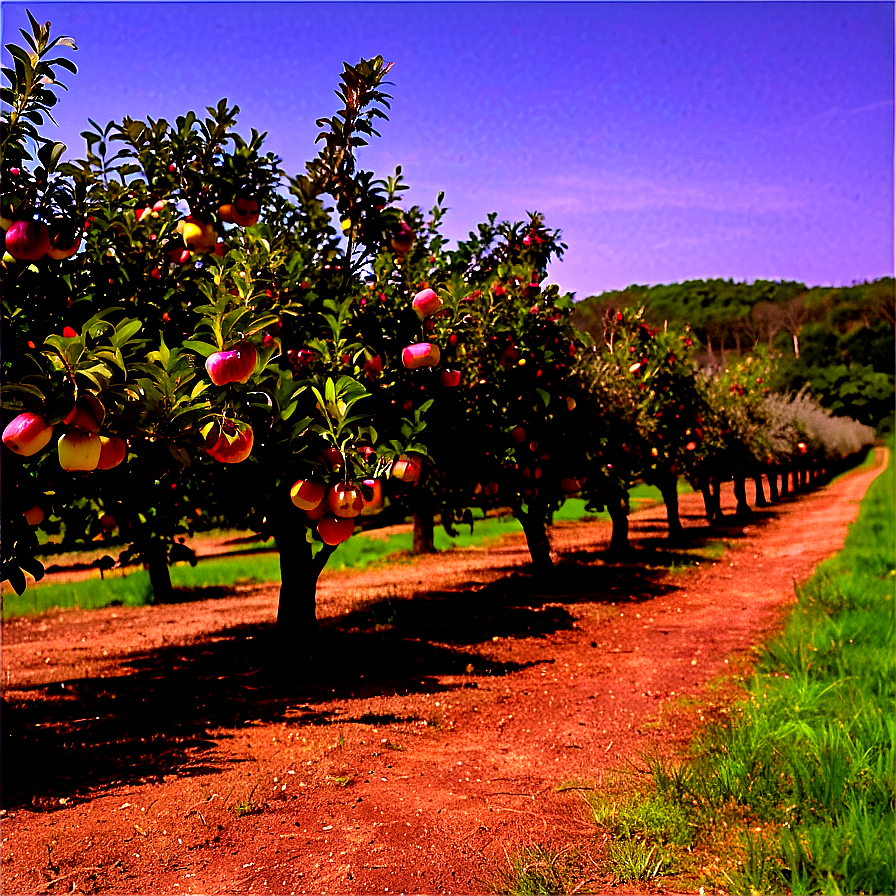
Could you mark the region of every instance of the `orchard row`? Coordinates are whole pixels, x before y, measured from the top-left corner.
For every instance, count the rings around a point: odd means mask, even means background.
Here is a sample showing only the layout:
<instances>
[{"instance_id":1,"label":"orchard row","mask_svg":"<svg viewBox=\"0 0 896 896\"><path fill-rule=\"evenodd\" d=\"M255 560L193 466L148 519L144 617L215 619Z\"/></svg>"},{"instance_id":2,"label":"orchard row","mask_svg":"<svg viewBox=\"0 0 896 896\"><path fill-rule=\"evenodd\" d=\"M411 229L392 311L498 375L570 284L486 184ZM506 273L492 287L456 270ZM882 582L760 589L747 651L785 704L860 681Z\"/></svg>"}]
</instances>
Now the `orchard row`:
<instances>
[{"instance_id":1,"label":"orchard row","mask_svg":"<svg viewBox=\"0 0 896 896\"><path fill-rule=\"evenodd\" d=\"M3 267L4 476L3 575L21 590L25 571L39 577L33 521L69 540L94 538L115 524L126 547L118 561L147 563L158 594L170 588L166 563L186 557L182 536L205 526L250 527L274 537L281 556L282 586L278 630L288 640L313 630L315 581L335 546L372 515L415 516L423 550L437 516L450 529L495 506L509 507L524 526L535 563L551 563L546 527L564 499L575 492L624 520L629 486L641 478L668 489L683 475L711 496L714 482L813 461L822 464L854 452L869 434L847 421L808 425L807 399L772 397L766 385L772 358L750 358L708 375L695 366L690 333L650 329L637 312L608 311L602 339L591 340L571 324L572 297L545 283L547 264L566 248L537 213L513 225L491 217L452 250L441 235L442 196L429 213L401 206L402 170L381 180L358 167L356 156L388 108L382 84L390 66L379 57L344 67L336 115L319 121L321 150L300 175L289 177L255 131L247 143L233 129L238 110L222 101L202 119L190 112L174 122L127 120L85 133L87 153L75 162L60 162L62 150L8 116L0 207L6 240ZM26 84L55 74L48 26L33 24L28 60L5 72L23 109L41 112L47 90L27 94ZM38 230L37 246L23 250L23 235ZM38 136L37 165L28 150Z\"/></svg>"}]
</instances>

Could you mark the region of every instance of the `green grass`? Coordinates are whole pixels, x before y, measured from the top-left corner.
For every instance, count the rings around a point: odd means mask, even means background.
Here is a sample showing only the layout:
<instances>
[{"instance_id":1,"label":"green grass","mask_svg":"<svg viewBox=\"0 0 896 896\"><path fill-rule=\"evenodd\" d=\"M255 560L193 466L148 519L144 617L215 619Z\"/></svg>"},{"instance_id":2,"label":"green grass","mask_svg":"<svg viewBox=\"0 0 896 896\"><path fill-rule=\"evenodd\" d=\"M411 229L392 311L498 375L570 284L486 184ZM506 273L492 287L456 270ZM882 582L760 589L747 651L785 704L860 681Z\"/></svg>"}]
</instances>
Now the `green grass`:
<instances>
[{"instance_id":1,"label":"green grass","mask_svg":"<svg viewBox=\"0 0 896 896\"><path fill-rule=\"evenodd\" d=\"M603 789L583 787L595 823L607 838L598 873L613 876L617 883L645 882L661 876L663 886L694 892L698 887L735 893L860 894L896 893L896 825L893 820L896 766L896 620L894 616L894 544L896 540L893 457L887 469L872 484L840 554L819 566L814 576L798 593L798 603L782 634L764 647L743 699L727 713L728 722L707 728L686 759L647 761L647 783ZM579 892L588 879L584 865L578 875L567 875L556 892ZM515 888L511 879L518 862L505 875L503 892L534 892Z\"/></svg>"},{"instance_id":2,"label":"green grass","mask_svg":"<svg viewBox=\"0 0 896 896\"><path fill-rule=\"evenodd\" d=\"M63 608L95 609L113 605L140 606L153 602L148 573L141 569L124 576L107 574L105 579L95 577L70 583L52 583L31 585L22 596L11 592L3 596L2 615L4 619ZM279 556L273 553L247 553L203 559L195 568L184 562L171 567L172 585L177 589L200 589L256 583L275 583L280 581ZM359 534L338 546L327 566L328 570L363 569L382 562L409 562L413 543L412 533L408 532L382 537L373 532ZM475 521L472 534L467 526L457 526L457 536L451 539L441 526L435 530L435 548L440 551L492 544L504 535L523 531L519 522L509 514ZM557 521L599 518L608 518L606 514L587 514L583 499L569 498L555 517ZM658 489L639 484L631 491L632 509L661 500ZM259 550L272 547L272 542L258 541L239 545L240 551Z\"/></svg>"}]
</instances>

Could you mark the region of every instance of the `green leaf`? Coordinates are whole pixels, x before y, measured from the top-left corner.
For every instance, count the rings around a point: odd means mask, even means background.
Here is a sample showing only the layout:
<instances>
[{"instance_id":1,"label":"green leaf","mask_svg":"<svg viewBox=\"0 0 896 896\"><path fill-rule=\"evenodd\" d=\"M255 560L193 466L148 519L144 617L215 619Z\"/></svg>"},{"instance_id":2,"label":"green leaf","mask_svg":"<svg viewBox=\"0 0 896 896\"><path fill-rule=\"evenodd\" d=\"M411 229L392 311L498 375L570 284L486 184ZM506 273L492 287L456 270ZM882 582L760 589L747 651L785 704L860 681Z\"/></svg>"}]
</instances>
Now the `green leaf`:
<instances>
[{"instance_id":1,"label":"green leaf","mask_svg":"<svg viewBox=\"0 0 896 896\"><path fill-rule=\"evenodd\" d=\"M216 346L206 342L194 340L185 340L182 344L183 348L196 352L206 358L219 350Z\"/></svg>"},{"instance_id":2,"label":"green leaf","mask_svg":"<svg viewBox=\"0 0 896 896\"><path fill-rule=\"evenodd\" d=\"M547 409L550 403L551 397L549 393L541 389L536 389L536 391Z\"/></svg>"}]
</instances>

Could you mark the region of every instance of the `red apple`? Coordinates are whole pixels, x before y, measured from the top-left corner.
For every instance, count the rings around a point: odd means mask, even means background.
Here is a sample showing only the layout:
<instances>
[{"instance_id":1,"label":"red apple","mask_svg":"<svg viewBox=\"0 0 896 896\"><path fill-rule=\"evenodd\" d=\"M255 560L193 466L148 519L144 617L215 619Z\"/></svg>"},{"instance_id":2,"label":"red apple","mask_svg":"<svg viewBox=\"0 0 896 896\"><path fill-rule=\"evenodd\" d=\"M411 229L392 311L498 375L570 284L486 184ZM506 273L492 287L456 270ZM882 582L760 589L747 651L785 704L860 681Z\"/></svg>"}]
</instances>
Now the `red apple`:
<instances>
[{"instance_id":1,"label":"red apple","mask_svg":"<svg viewBox=\"0 0 896 896\"><path fill-rule=\"evenodd\" d=\"M57 219L51 226L49 230L50 245L47 249L46 253L51 259L60 260L73 256L78 250L81 242L81 234L76 228L73 222L65 219Z\"/></svg>"},{"instance_id":2,"label":"red apple","mask_svg":"<svg viewBox=\"0 0 896 896\"><path fill-rule=\"evenodd\" d=\"M95 432L71 428L58 440L58 454L60 466L67 471L92 471L96 469L100 458L102 447L99 435Z\"/></svg>"},{"instance_id":3,"label":"red apple","mask_svg":"<svg viewBox=\"0 0 896 896\"><path fill-rule=\"evenodd\" d=\"M419 317L423 319L435 313L441 308L443 303L441 298L431 289L424 289L415 295L412 302L413 308Z\"/></svg>"},{"instance_id":4,"label":"red apple","mask_svg":"<svg viewBox=\"0 0 896 896\"><path fill-rule=\"evenodd\" d=\"M374 355L362 365L362 369L369 379L373 380L379 378L383 370L383 362L380 355Z\"/></svg>"},{"instance_id":5,"label":"red apple","mask_svg":"<svg viewBox=\"0 0 896 896\"><path fill-rule=\"evenodd\" d=\"M233 214L233 205L230 203L225 203L220 206L217 212L219 220L225 223L234 223Z\"/></svg>"},{"instance_id":6,"label":"red apple","mask_svg":"<svg viewBox=\"0 0 896 896\"><path fill-rule=\"evenodd\" d=\"M36 527L43 521L45 516L44 511L40 505L35 505L24 512L25 519L30 526Z\"/></svg>"},{"instance_id":7,"label":"red apple","mask_svg":"<svg viewBox=\"0 0 896 896\"><path fill-rule=\"evenodd\" d=\"M341 469L344 464L344 457L342 452L336 446L330 446L322 452L321 457L328 466L332 472Z\"/></svg>"},{"instance_id":8,"label":"red apple","mask_svg":"<svg viewBox=\"0 0 896 896\"><path fill-rule=\"evenodd\" d=\"M415 235L413 231L407 223L402 222L397 230L392 236L390 242L393 251L402 256L407 254L412 247L414 241Z\"/></svg>"},{"instance_id":9,"label":"red apple","mask_svg":"<svg viewBox=\"0 0 896 896\"><path fill-rule=\"evenodd\" d=\"M111 514L103 514L100 518L100 525L104 531L110 531L115 529L118 525L116 519Z\"/></svg>"},{"instance_id":10,"label":"red apple","mask_svg":"<svg viewBox=\"0 0 896 896\"><path fill-rule=\"evenodd\" d=\"M367 516L374 515L380 512L384 506L383 487L380 479L364 479L361 484L371 493L371 499L367 498L362 490L363 506L361 510L361 516Z\"/></svg>"},{"instance_id":11,"label":"red apple","mask_svg":"<svg viewBox=\"0 0 896 896\"><path fill-rule=\"evenodd\" d=\"M331 510L336 517L351 518L360 514L364 505L363 497L359 488L351 482L341 482L332 487L328 494L328 503Z\"/></svg>"},{"instance_id":12,"label":"red apple","mask_svg":"<svg viewBox=\"0 0 896 896\"><path fill-rule=\"evenodd\" d=\"M238 198L232 203L231 214L234 223L243 227L255 225L259 219L259 204L256 199L248 198Z\"/></svg>"},{"instance_id":13,"label":"red apple","mask_svg":"<svg viewBox=\"0 0 896 896\"><path fill-rule=\"evenodd\" d=\"M511 431L511 435L516 441L521 442L525 441L526 436L524 427L518 426Z\"/></svg>"},{"instance_id":14,"label":"red apple","mask_svg":"<svg viewBox=\"0 0 896 896\"><path fill-rule=\"evenodd\" d=\"M216 423L206 439L205 451L213 458L224 463L238 463L244 461L251 453L254 442L254 435L250 426L241 423L239 427L232 421L228 420L222 424Z\"/></svg>"},{"instance_id":15,"label":"red apple","mask_svg":"<svg viewBox=\"0 0 896 896\"><path fill-rule=\"evenodd\" d=\"M101 447L101 452L98 464L97 469L104 470L111 469L118 466L125 460L127 453L127 444L125 440L115 436L104 436L100 435Z\"/></svg>"},{"instance_id":16,"label":"red apple","mask_svg":"<svg viewBox=\"0 0 896 896\"><path fill-rule=\"evenodd\" d=\"M237 343L228 350L212 353L207 359L205 365L206 370L215 385L220 386L230 383L246 383L254 372L257 362L257 350L251 342L244 340Z\"/></svg>"},{"instance_id":17,"label":"red apple","mask_svg":"<svg viewBox=\"0 0 896 896\"><path fill-rule=\"evenodd\" d=\"M326 494L316 507L306 510L305 513L307 519L313 521L320 520L329 509L329 508L326 498Z\"/></svg>"},{"instance_id":18,"label":"red apple","mask_svg":"<svg viewBox=\"0 0 896 896\"><path fill-rule=\"evenodd\" d=\"M346 541L352 534L354 530L354 522L353 518L335 517L327 515L321 518L318 524L318 532L325 543L334 546Z\"/></svg>"},{"instance_id":19,"label":"red apple","mask_svg":"<svg viewBox=\"0 0 896 896\"><path fill-rule=\"evenodd\" d=\"M357 449L358 454L366 463L373 463L376 459L376 450L370 446L362 446Z\"/></svg>"},{"instance_id":20,"label":"red apple","mask_svg":"<svg viewBox=\"0 0 896 896\"><path fill-rule=\"evenodd\" d=\"M409 369L415 369L427 366L431 367L438 366L440 359L440 351L437 344L425 342L412 345L405 348L402 353L402 362L405 367Z\"/></svg>"},{"instance_id":21,"label":"red apple","mask_svg":"<svg viewBox=\"0 0 896 896\"><path fill-rule=\"evenodd\" d=\"M298 508L306 511L315 509L320 506L326 497L327 489L325 484L318 481L300 479L295 482L290 491L290 496L293 503Z\"/></svg>"},{"instance_id":22,"label":"red apple","mask_svg":"<svg viewBox=\"0 0 896 896\"><path fill-rule=\"evenodd\" d=\"M416 483L419 479L421 471L421 463L418 455L412 455L402 454L393 464L391 470L391 475L403 482L410 483Z\"/></svg>"},{"instance_id":23,"label":"red apple","mask_svg":"<svg viewBox=\"0 0 896 896\"><path fill-rule=\"evenodd\" d=\"M101 419L104 415L104 410L97 400L91 396L82 395L77 401L68 415L64 418L63 423L73 428L88 432L95 433L99 432Z\"/></svg>"},{"instance_id":24,"label":"red apple","mask_svg":"<svg viewBox=\"0 0 896 896\"><path fill-rule=\"evenodd\" d=\"M6 232L6 251L17 260L26 261L34 261L43 257L50 246L50 238L48 228L44 223L37 221L21 221L14 222Z\"/></svg>"},{"instance_id":25,"label":"red apple","mask_svg":"<svg viewBox=\"0 0 896 896\"><path fill-rule=\"evenodd\" d=\"M14 452L25 457L31 456L41 451L49 442L53 434L53 426L46 423L42 416L29 412L24 412L12 420L5 428L2 435L2 441L4 445Z\"/></svg>"},{"instance_id":26,"label":"red apple","mask_svg":"<svg viewBox=\"0 0 896 896\"><path fill-rule=\"evenodd\" d=\"M459 370L445 369L440 373L440 381L443 386L448 387L455 387L459 385L461 380L461 373Z\"/></svg>"},{"instance_id":27,"label":"red apple","mask_svg":"<svg viewBox=\"0 0 896 896\"><path fill-rule=\"evenodd\" d=\"M560 489L567 494L573 494L579 491L581 487L579 481L571 477L560 479Z\"/></svg>"}]
</instances>

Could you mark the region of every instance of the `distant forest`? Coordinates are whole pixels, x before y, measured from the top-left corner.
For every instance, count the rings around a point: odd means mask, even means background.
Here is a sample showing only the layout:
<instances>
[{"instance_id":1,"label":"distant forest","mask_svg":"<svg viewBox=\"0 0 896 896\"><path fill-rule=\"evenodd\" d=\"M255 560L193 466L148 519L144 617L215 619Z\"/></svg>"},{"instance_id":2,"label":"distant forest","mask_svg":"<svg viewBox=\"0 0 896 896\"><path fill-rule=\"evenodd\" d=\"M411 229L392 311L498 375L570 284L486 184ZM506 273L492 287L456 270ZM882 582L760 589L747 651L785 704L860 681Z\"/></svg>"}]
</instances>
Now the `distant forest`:
<instances>
[{"instance_id":1,"label":"distant forest","mask_svg":"<svg viewBox=\"0 0 896 896\"><path fill-rule=\"evenodd\" d=\"M795 281L757 281L746 283L717 279L652 286L635 285L589 297L577 303L573 318L578 327L601 340L606 317L619 308L644 308L647 321L654 327L688 328L701 347L700 363L708 367L724 367L728 356L768 350L780 356L777 391L796 391L804 386L835 414L847 415L881 430L893 430L896 359L894 320L896 297L893 278L883 278L846 287L810 287Z\"/></svg>"}]
</instances>

